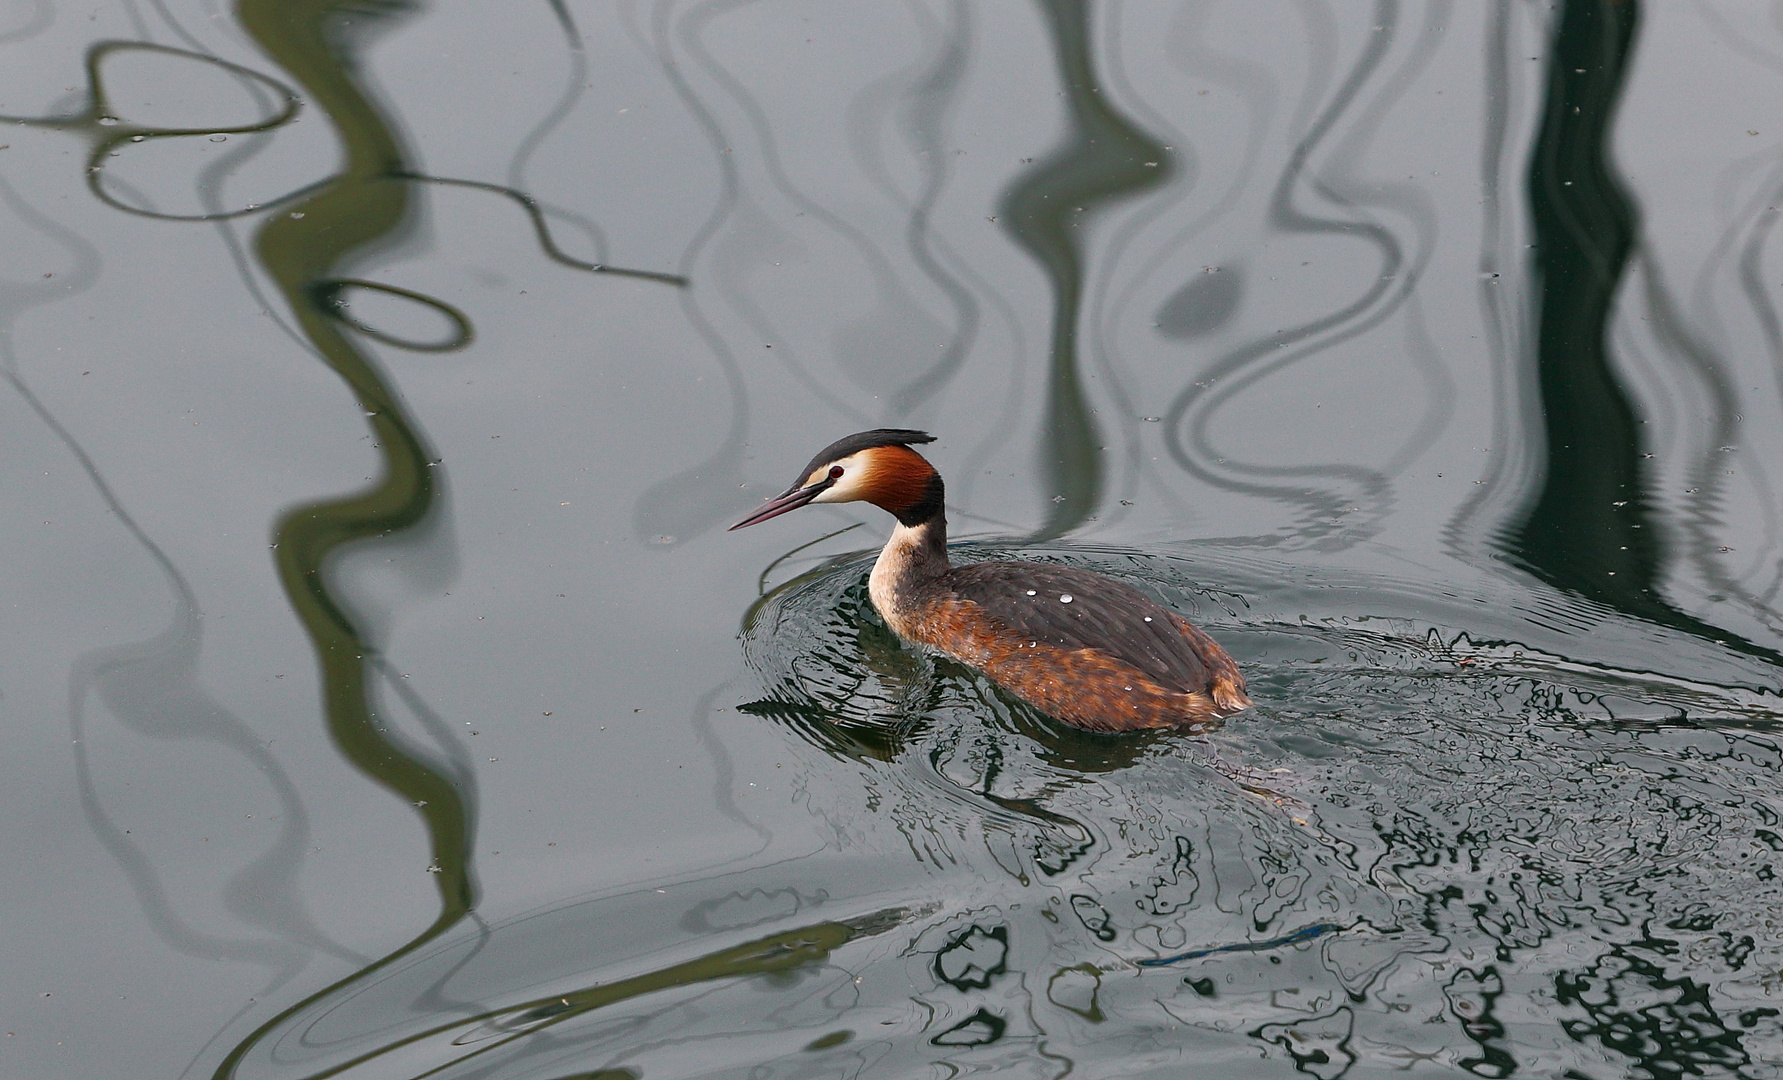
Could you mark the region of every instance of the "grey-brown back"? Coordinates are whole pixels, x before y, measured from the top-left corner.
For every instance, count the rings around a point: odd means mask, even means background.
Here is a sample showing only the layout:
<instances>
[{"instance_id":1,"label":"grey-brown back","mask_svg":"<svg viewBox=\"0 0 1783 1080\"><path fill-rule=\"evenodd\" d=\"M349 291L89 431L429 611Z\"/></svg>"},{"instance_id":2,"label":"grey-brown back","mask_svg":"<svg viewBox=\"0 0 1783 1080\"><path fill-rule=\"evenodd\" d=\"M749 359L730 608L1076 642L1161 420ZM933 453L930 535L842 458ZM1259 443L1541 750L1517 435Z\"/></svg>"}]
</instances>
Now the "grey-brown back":
<instances>
[{"instance_id":1,"label":"grey-brown back","mask_svg":"<svg viewBox=\"0 0 1783 1080\"><path fill-rule=\"evenodd\" d=\"M942 584L961 598L977 604L986 615L1028 639L1068 650L1094 648L1124 661L1164 687L1186 693L1208 691L1216 667L1230 667L1229 661L1204 656L1197 642L1179 631L1176 616L1131 586L1092 571L1043 563L999 561L960 566L948 572Z\"/></svg>"}]
</instances>

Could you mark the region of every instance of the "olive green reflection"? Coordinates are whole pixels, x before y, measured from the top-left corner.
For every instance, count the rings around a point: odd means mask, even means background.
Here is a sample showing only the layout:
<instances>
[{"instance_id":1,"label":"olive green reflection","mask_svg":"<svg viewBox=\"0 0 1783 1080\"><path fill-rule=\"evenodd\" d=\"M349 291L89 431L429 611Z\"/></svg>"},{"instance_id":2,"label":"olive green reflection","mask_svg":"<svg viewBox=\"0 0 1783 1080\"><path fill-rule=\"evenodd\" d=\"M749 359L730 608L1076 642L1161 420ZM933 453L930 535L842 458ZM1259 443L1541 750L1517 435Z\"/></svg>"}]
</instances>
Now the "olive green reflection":
<instances>
[{"instance_id":1,"label":"olive green reflection","mask_svg":"<svg viewBox=\"0 0 1783 1080\"><path fill-rule=\"evenodd\" d=\"M468 1043L472 1034L483 1036L477 1047L441 1065L414 1075L412 1080L421 1080L590 1012L656 992L728 979L788 973L806 966L825 962L833 951L857 937L878 935L903 923L908 913L903 909L885 909L849 922L824 922L777 933L664 968L627 978L469 1015L459 1015L311 1075L308 1080L322 1080L447 1033L462 1032L454 1043ZM606 1071L585 1076L615 1075Z\"/></svg>"},{"instance_id":2,"label":"olive green reflection","mask_svg":"<svg viewBox=\"0 0 1783 1080\"><path fill-rule=\"evenodd\" d=\"M1525 518L1511 527L1506 546L1533 572L1550 584L1644 619L1709 637L1748 654L1783 662L1783 656L1674 609L1657 594L1664 554L1641 473L1640 419L1613 366L1607 332L1614 296L1638 234L1638 211L1615 177L1607 156L1611 125L1634 51L1640 14L1639 0L1569 0L1563 5L1550 55L1546 105L1528 173L1540 310L1536 363L1547 454L1541 488Z\"/></svg>"},{"instance_id":3,"label":"olive green reflection","mask_svg":"<svg viewBox=\"0 0 1783 1080\"><path fill-rule=\"evenodd\" d=\"M1039 0L1053 41L1067 111L1065 136L1060 145L1004 193L999 210L1004 225L1039 263L1053 285L1054 313L1041 467L1054 501L1035 539L1055 539L1084 521L1096 508L1102 485L1099 434L1081 384L1077 348L1084 275L1081 227L1097 207L1162 183L1172 167L1167 150L1108 104L1093 68L1087 0Z\"/></svg>"},{"instance_id":4,"label":"olive green reflection","mask_svg":"<svg viewBox=\"0 0 1783 1080\"><path fill-rule=\"evenodd\" d=\"M415 426L375 366L351 343L333 306L321 302L339 289L333 275L345 259L392 238L403 225L409 203L408 184L390 179L404 168L394 134L354 81L345 57L337 54L345 39L334 21L336 11L364 11L347 0L242 0L237 11L244 28L331 119L343 146L342 168L324 187L303 201L299 212L270 217L255 236L255 253L289 304L304 335L349 386L366 415L382 458L383 474L372 487L346 497L297 506L276 525L277 567L291 602L316 647L322 676L327 724L337 746L356 767L418 806L428 826L442 907L440 927L456 921L473 903L467 807L456 784L398 747L380 731L367 701L367 647L354 623L328 592L321 570L330 553L353 540L387 535L415 524L426 515L435 494L429 458Z\"/></svg>"},{"instance_id":5,"label":"olive green reflection","mask_svg":"<svg viewBox=\"0 0 1783 1080\"><path fill-rule=\"evenodd\" d=\"M298 327L322 359L345 381L363 410L382 459L382 474L371 487L350 495L294 507L275 527L277 569L285 590L318 655L327 727L335 746L356 768L417 807L427 828L441 909L431 925L406 945L353 977L361 977L430 941L466 916L477 896L470 849L473 815L464 778L452 778L387 737L370 706L368 647L352 620L327 590L322 567L332 553L355 540L388 535L421 522L433 502L435 487L422 437L373 363L352 344L332 298L340 286L335 277L344 261L397 238L410 206L401 151L391 128L355 81L344 16L365 20L365 7L350 0L240 0L236 13L244 29L328 117L341 143L342 161L339 171L306 197L294 213L270 216L255 236L254 251L295 315ZM274 1018L231 1051L215 1075L232 1076L248 1049L306 1001Z\"/></svg>"}]
</instances>

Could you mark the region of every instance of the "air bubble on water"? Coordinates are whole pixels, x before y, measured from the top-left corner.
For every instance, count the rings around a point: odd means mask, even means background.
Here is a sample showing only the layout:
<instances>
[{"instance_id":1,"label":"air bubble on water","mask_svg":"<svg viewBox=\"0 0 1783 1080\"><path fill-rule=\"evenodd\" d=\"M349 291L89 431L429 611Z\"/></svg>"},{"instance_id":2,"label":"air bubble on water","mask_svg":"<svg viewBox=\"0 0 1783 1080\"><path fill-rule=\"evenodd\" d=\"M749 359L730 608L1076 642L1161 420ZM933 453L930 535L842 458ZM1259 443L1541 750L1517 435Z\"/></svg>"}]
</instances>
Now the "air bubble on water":
<instances>
[{"instance_id":1,"label":"air bubble on water","mask_svg":"<svg viewBox=\"0 0 1783 1080\"><path fill-rule=\"evenodd\" d=\"M208 141L215 143L221 143L227 141L227 136L219 133L211 135Z\"/></svg>"},{"instance_id":2,"label":"air bubble on water","mask_svg":"<svg viewBox=\"0 0 1783 1080\"><path fill-rule=\"evenodd\" d=\"M131 137L131 141L138 143L144 141L145 136L141 135L135 135Z\"/></svg>"},{"instance_id":3,"label":"air bubble on water","mask_svg":"<svg viewBox=\"0 0 1783 1080\"><path fill-rule=\"evenodd\" d=\"M103 126L114 126L119 123L118 118L107 116L102 116L98 118L97 123Z\"/></svg>"}]
</instances>

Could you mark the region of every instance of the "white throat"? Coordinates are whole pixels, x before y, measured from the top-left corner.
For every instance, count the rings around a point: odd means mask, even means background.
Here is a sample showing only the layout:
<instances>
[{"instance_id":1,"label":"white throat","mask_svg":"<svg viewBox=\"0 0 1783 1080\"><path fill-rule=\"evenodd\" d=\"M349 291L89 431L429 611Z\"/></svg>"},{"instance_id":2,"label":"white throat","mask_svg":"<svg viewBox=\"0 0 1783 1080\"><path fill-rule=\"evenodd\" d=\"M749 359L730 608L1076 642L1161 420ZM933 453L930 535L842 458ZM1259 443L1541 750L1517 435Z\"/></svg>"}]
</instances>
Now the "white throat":
<instances>
[{"instance_id":1,"label":"white throat","mask_svg":"<svg viewBox=\"0 0 1783 1080\"><path fill-rule=\"evenodd\" d=\"M934 576L937 569L945 573L946 561L943 548L939 567L932 566L935 560L929 522L913 527L898 523L874 564L869 580L869 596L876 609L896 633L905 638L913 638L912 621L916 615L915 590Z\"/></svg>"}]
</instances>

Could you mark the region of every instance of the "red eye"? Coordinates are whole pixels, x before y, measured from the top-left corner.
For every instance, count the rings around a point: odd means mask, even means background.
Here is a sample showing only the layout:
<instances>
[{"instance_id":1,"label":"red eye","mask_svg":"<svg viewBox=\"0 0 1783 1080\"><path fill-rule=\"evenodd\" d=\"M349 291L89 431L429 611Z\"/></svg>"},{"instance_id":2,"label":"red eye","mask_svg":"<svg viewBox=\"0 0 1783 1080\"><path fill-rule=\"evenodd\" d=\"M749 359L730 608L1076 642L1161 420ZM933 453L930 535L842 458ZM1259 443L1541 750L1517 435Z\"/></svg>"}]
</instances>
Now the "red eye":
<instances>
[{"instance_id":1,"label":"red eye","mask_svg":"<svg viewBox=\"0 0 1783 1080\"><path fill-rule=\"evenodd\" d=\"M836 479L841 477L844 473L844 469L839 464L831 467L828 474L831 479Z\"/></svg>"}]
</instances>

